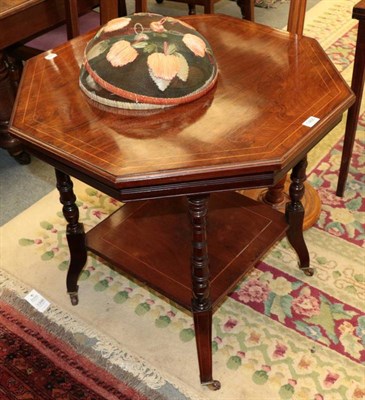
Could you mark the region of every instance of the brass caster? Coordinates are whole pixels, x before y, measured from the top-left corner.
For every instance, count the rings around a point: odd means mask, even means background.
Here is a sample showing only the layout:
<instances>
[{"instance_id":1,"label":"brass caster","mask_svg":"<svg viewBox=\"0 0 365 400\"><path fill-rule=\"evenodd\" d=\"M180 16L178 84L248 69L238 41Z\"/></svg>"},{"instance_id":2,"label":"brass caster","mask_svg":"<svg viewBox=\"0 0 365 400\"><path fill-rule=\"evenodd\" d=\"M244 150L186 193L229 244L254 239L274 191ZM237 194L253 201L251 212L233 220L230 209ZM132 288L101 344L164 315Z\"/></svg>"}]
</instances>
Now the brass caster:
<instances>
[{"instance_id":1,"label":"brass caster","mask_svg":"<svg viewBox=\"0 0 365 400\"><path fill-rule=\"evenodd\" d=\"M314 274L314 269L310 267L308 267L300 269L303 271L306 276L313 276Z\"/></svg>"},{"instance_id":2,"label":"brass caster","mask_svg":"<svg viewBox=\"0 0 365 400\"><path fill-rule=\"evenodd\" d=\"M207 386L210 390L215 391L220 389L221 387L221 383L217 380L213 380L213 381L202 383L202 385Z\"/></svg>"},{"instance_id":3,"label":"brass caster","mask_svg":"<svg viewBox=\"0 0 365 400\"><path fill-rule=\"evenodd\" d=\"M68 292L68 293L70 297L71 303L74 307L75 306L77 305L79 301L78 297L78 293L76 292Z\"/></svg>"}]
</instances>

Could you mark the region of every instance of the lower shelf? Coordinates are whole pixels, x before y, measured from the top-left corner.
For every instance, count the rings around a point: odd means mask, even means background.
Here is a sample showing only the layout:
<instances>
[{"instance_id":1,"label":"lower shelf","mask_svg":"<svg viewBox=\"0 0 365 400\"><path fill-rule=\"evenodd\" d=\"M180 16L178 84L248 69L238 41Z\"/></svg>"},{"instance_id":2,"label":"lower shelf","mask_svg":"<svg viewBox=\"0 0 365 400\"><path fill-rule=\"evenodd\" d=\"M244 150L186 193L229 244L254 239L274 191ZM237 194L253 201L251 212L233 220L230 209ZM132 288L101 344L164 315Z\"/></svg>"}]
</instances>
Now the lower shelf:
<instances>
[{"instance_id":1,"label":"lower shelf","mask_svg":"<svg viewBox=\"0 0 365 400\"><path fill-rule=\"evenodd\" d=\"M192 289L190 264L191 252L191 227L186 198L172 198L127 204L86 234L87 248L112 264L116 271L129 274L187 309L191 308ZM217 305L222 299L237 283L262 257L267 250L278 240L283 237L288 227L282 214L263 204L254 201L237 193L226 193L212 194L209 201L207 219L208 250L210 262L211 281L211 297L213 306Z\"/></svg>"}]
</instances>

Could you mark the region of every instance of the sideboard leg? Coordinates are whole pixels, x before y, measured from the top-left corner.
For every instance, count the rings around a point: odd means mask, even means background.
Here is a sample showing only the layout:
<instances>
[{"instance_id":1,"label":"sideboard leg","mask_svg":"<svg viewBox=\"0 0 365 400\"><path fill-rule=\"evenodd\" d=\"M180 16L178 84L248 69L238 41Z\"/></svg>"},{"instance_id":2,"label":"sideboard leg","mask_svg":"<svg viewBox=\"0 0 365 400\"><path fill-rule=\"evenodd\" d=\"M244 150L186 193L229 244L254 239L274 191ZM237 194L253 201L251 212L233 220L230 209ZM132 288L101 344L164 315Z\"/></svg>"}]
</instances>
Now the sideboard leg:
<instances>
[{"instance_id":1,"label":"sideboard leg","mask_svg":"<svg viewBox=\"0 0 365 400\"><path fill-rule=\"evenodd\" d=\"M286 216L289 227L287 234L288 240L298 254L300 268L306 275L311 276L313 275L314 271L310 266L310 259L308 250L304 239L303 232L304 210L301 200L304 194L304 182L306 179L307 158L306 157L293 168L291 176L291 184L289 190L290 199L291 201L286 204Z\"/></svg>"},{"instance_id":2,"label":"sideboard leg","mask_svg":"<svg viewBox=\"0 0 365 400\"><path fill-rule=\"evenodd\" d=\"M70 296L72 305L78 305L78 287L77 282L80 274L86 262L87 254L83 224L79 222L79 211L76 202L76 197L73 191L73 183L68 175L56 169L57 188L60 194L60 201L63 205L63 214L67 222L66 236L70 252L70 263L66 281L67 291Z\"/></svg>"},{"instance_id":3,"label":"sideboard leg","mask_svg":"<svg viewBox=\"0 0 365 400\"><path fill-rule=\"evenodd\" d=\"M210 281L209 262L207 244L206 216L209 195L197 195L188 198L189 210L192 227L192 255L191 262L192 284L193 293L192 304L197 349L199 364L201 384L205 385L214 390L220 389L220 382L212 379L212 308L210 296Z\"/></svg>"}]
</instances>

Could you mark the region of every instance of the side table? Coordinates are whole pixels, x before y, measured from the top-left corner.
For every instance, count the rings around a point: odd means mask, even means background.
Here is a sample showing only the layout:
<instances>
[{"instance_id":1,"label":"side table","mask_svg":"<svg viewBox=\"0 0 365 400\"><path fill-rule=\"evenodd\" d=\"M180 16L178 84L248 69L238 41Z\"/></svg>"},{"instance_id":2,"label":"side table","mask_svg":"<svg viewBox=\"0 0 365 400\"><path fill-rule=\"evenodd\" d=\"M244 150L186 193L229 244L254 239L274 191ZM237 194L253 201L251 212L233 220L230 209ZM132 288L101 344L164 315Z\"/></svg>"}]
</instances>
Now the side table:
<instances>
[{"instance_id":1,"label":"side table","mask_svg":"<svg viewBox=\"0 0 365 400\"><path fill-rule=\"evenodd\" d=\"M309 276L313 273L302 231L304 211L301 201L304 191L306 155L339 121L342 114L354 102L354 95L315 40L304 37L299 40L296 36L247 21L221 15L202 15L181 18L205 36L213 48L219 67L219 76L217 86L205 96L193 102L165 110L133 111L106 108L87 99L78 87L79 72L85 46L92 35L81 36L54 50L53 57L38 56L27 62L11 122L11 132L36 155L55 167L60 200L67 223L67 238L71 255L66 286L73 304L78 304L78 278L89 250L110 261L117 271L129 274L154 288L193 313L201 383L217 390L221 384L213 379L211 342L213 312L223 298L277 240L286 235L298 255L300 268ZM113 197L127 204L85 235L79 216L70 176L75 177ZM240 189L274 186L291 170L290 201L287 205L285 215L234 192ZM259 66L270 74L263 74Z\"/></svg>"}]
</instances>

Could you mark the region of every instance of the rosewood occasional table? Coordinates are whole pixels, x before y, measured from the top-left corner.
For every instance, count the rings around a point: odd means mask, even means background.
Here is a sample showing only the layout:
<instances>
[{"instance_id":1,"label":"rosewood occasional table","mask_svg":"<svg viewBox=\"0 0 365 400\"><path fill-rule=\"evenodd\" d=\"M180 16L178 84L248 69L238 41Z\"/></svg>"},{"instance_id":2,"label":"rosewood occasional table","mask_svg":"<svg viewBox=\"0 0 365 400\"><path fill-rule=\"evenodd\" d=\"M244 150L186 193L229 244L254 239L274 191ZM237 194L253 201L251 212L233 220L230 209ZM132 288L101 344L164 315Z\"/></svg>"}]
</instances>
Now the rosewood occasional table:
<instances>
[{"instance_id":1,"label":"rosewood occasional table","mask_svg":"<svg viewBox=\"0 0 365 400\"><path fill-rule=\"evenodd\" d=\"M309 264L309 254L302 235L303 208L301 202L304 190L306 155L335 125L354 100L354 95L314 39L302 38L249 22L222 15L202 15L182 18L207 38L215 53L219 67L218 83L212 91L197 101L171 109L156 111L121 111L99 107L87 99L78 87L79 68L82 62L84 48L91 35L82 36L56 49L54 58L41 55L27 62L19 90L11 124L11 132L39 157L55 167L60 200L67 223L67 236L71 257L67 280L67 289L74 305L78 302L77 281L89 250L109 261L117 271L127 273L145 283L192 312L194 320L201 383L216 389L221 385L213 379L211 342L213 310L276 241L286 234L298 255L300 268L308 275L314 273ZM85 235L78 213L70 175L127 204ZM285 216L269 207L235 193L236 189L273 186L290 170L292 182ZM320 119L313 126L311 116ZM255 46L255 56L247 56Z\"/></svg>"}]
</instances>

